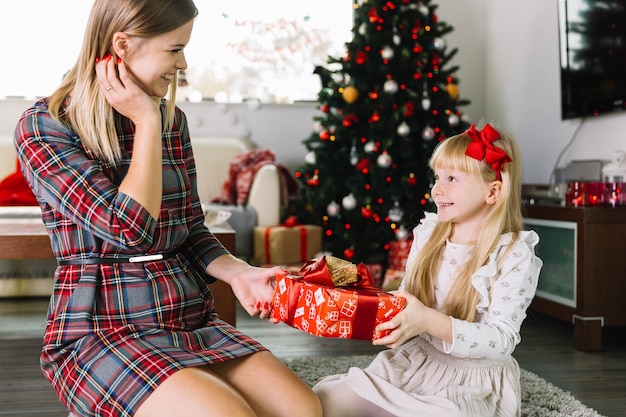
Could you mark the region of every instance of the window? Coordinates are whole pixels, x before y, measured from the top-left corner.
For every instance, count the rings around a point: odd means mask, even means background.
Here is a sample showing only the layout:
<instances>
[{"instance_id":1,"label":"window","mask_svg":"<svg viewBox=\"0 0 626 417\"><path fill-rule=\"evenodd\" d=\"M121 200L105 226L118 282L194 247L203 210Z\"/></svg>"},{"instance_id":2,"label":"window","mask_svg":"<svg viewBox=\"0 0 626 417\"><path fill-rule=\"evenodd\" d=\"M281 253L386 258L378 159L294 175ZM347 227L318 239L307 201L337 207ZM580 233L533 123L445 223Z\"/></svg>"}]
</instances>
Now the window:
<instances>
[{"instance_id":1,"label":"window","mask_svg":"<svg viewBox=\"0 0 626 417\"><path fill-rule=\"evenodd\" d=\"M185 51L189 67L184 75L188 84L179 92L192 101L204 98L214 98L219 101L240 101L251 97L264 102L292 102L298 100L315 100L320 89L319 78L312 73L315 65L325 65L328 55L343 56L345 48L344 44L350 40L353 17L353 0L318 0L314 1L254 0L194 0L200 14L195 22L191 42ZM0 97L36 97L49 95L56 87L64 74L74 63L81 46L85 24L93 1L85 0L26 0L11 3L11 13L2 13L0 20L0 39L3 44L5 76L0 77Z\"/></svg>"}]
</instances>

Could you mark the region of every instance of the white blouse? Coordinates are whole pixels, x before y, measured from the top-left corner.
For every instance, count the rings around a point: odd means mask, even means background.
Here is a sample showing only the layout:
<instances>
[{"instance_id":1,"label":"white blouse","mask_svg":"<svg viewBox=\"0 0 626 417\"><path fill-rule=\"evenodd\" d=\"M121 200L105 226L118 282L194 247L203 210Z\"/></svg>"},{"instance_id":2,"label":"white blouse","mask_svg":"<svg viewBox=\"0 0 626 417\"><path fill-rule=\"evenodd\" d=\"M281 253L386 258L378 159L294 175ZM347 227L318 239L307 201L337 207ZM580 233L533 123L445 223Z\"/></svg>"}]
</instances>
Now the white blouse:
<instances>
[{"instance_id":1,"label":"white blouse","mask_svg":"<svg viewBox=\"0 0 626 417\"><path fill-rule=\"evenodd\" d=\"M501 264L500 270L497 269L498 259L512 241L513 234L509 233L502 235L486 264L477 270L472 277L472 283L479 293L479 301L477 306L478 320L474 322L451 318L453 326L453 341L451 344L427 335L423 336L435 346L445 352L459 357L482 358L494 360L504 360L510 357L515 347L521 340L520 329L528 308L535 294L542 262L533 251L540 238L534 231L522 231ZM470 254L471 246L447 243L444 258L435 283L436 308L441 310L446 297L454 281L458 268L467 261ZM414 240L407 261L407 271L416 259L418 251L426 243L438 221L436 213L426 213L425 217L414 230Z\"/></svg>"}]
</instances>

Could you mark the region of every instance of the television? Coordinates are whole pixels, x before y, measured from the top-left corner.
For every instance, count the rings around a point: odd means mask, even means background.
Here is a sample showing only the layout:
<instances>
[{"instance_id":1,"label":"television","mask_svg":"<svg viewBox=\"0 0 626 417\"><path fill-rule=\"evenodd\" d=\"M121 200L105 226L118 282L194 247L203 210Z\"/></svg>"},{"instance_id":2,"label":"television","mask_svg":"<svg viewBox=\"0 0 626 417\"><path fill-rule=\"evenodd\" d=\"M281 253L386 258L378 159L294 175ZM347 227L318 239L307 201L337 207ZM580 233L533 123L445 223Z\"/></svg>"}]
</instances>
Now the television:
<instances>
[{"instance_id":1,"label":"television","mask_svg":"<svg viewBox=\"0 0 626 417\"><path fill-rule=\"evenodd\" d=\"M626 110L626 0L558 0L560 73L561 81L561 120L604 114Z\"/></svg>"}]
</instances>

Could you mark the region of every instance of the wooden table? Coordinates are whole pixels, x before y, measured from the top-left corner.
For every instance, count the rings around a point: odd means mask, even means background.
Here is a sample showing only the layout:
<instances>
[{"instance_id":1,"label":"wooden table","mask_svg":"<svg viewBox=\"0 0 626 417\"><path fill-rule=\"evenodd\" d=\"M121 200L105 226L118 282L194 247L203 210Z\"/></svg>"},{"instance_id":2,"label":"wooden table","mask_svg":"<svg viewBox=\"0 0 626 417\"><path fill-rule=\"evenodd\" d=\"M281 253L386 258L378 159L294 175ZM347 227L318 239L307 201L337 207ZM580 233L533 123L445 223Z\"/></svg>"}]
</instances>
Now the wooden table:
<instances>
[{"instance_id":1,"label":"wooden table","mask_svg":"<svg viewBox=\"0 0 626 417\"><path fill-rule=\"evenodd\" d=\"M0 259L47 259L54 258L51 248L49 237L44 225L40 219L6 218L8 219L0 219ZM236 325L236 304L235 297L229 285L221 281L217 281L210 286L215 300L215 307L220 317L231 325ZM214 234L231 253L235 253L235 233L232 228L211 228Z\"/></svg>"}]
</instances>

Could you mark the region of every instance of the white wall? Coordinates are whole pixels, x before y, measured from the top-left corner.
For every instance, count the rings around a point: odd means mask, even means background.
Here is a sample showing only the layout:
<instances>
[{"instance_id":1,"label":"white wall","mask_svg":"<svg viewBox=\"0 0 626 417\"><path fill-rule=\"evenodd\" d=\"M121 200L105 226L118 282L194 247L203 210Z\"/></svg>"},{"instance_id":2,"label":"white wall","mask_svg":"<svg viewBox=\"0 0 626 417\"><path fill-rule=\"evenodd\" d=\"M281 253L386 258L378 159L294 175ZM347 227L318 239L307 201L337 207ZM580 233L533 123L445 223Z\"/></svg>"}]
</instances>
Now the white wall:
<instances>
[{"instance_id":1,"label":"white wall","mask_svg":"<svg viewBox=\"0 0 626 417\"><path fill-rule=\"evenodd\" d=\"M522 170L524 183L548 183L551 172L560 152L565 148L582 119L560 121L560 86L558 52L558 15L556 0L535 0L515 1L487 0L488 23L487 28L487 116L515 135L522 149ZM564 154L560 166L564 166L569 160L608 159L612 150L626 149L626 112L586 119L573 145Z\"/></svg>"}]
</instances>

